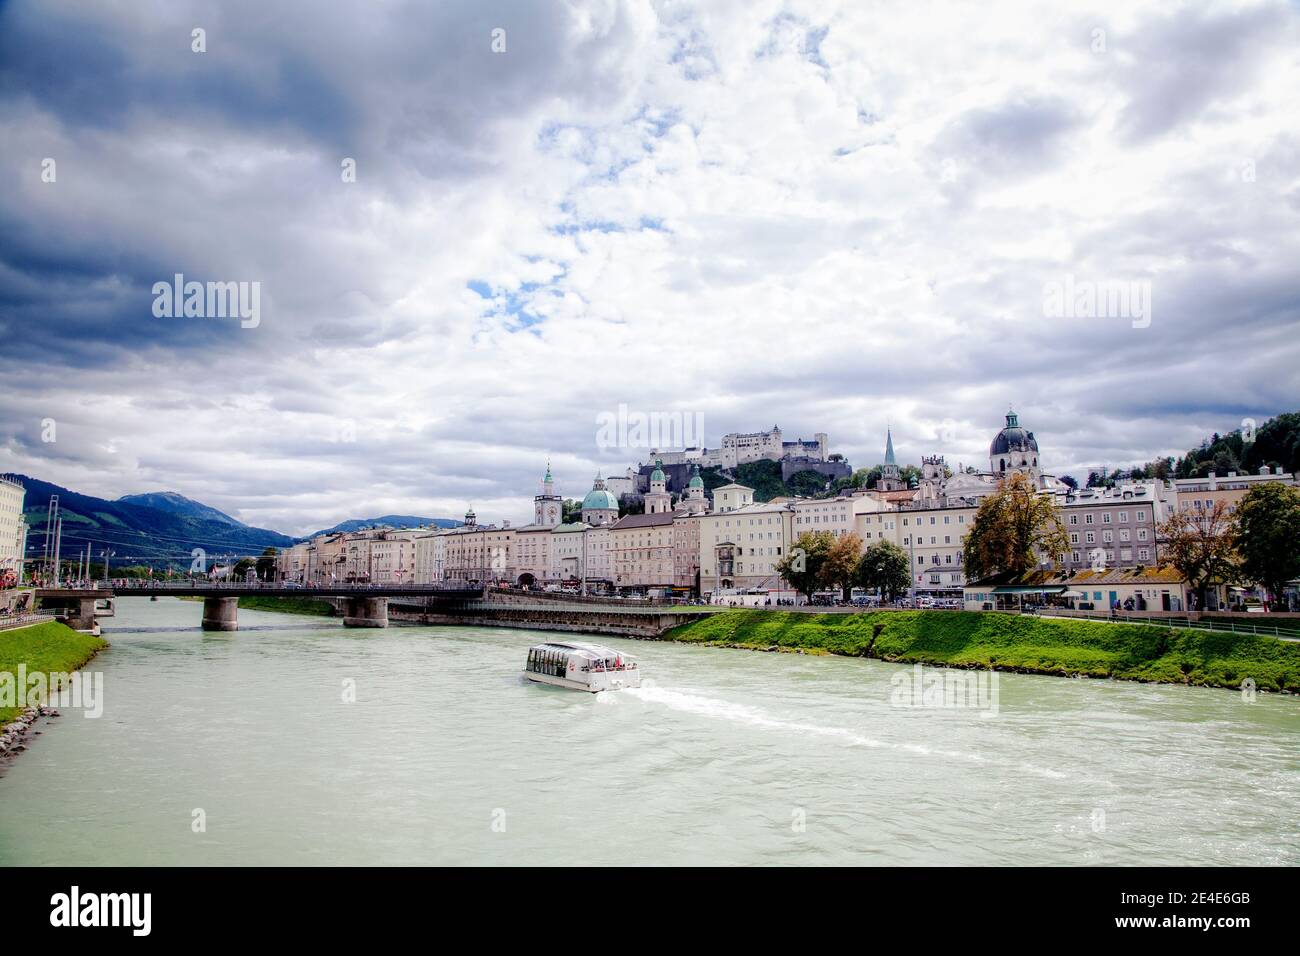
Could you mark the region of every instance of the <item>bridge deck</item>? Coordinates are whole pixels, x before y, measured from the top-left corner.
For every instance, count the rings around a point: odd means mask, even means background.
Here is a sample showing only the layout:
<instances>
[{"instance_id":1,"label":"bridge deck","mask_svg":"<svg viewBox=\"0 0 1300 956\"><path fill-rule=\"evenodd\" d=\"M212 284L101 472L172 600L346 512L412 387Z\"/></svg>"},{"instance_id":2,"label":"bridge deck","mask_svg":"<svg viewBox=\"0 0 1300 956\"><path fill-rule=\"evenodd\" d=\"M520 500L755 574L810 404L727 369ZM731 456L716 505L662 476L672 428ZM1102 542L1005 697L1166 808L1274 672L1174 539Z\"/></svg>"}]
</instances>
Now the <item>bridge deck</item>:
<instances>
[{"instance_id":1,"label":"bridge deck","mask_svg":"<svg viewBox=\"0 0 1300 956\"><path fill-rule=\"evenodd\" d=\"M239 597L258 596L286 598L299 597L320 598L341 597L443 597L462 599L478 597L483 594L482 588L442 587L432 585L350 586L346 585L283 587L261 585L209 584L193 584L188 583L133 586L122 588L78 589L37 589L37 596L43 598L105 598L143 596L165 596Z\"/></svg>"}]
</instances>

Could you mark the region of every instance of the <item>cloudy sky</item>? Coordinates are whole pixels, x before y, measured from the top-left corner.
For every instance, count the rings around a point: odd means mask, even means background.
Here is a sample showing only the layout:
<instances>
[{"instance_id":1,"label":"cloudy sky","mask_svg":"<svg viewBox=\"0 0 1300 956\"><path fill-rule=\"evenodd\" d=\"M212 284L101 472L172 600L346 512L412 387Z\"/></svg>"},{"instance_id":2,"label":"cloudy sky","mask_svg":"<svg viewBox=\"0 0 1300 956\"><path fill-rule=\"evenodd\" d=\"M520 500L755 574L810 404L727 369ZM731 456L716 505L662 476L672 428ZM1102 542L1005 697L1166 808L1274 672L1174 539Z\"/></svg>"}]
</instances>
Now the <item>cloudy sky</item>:
<instances>
[{"instance_id":1,"label":"cloudy sky","mask_svg":"<svg viewBox=\"0 0 1300 956\"><path fill-rule=\"evenodd\" d=\"M1205 435L1300 406L1300 10L1287 2L1110 4L708 1L244 2L13 0L0 9L0 466L100 496L174 489L258 525L300 534L342 519L391 512L524 520L548 458L565 495L647 457L644 448L601 447L596 418L619 408L702 415L707 438L780 424L788 440L823 430L856 467L878 463L889 424L901 459L981 463L1009 404L1038 436L1049 469L1077 473L1183 451ZM261 320L154 316L154 284L180 273L188 280L259 282ZM1146 317L1102 306L1063 316L1047 302L1066 283L1151 295Z\"/></svg>"}]
</instances>

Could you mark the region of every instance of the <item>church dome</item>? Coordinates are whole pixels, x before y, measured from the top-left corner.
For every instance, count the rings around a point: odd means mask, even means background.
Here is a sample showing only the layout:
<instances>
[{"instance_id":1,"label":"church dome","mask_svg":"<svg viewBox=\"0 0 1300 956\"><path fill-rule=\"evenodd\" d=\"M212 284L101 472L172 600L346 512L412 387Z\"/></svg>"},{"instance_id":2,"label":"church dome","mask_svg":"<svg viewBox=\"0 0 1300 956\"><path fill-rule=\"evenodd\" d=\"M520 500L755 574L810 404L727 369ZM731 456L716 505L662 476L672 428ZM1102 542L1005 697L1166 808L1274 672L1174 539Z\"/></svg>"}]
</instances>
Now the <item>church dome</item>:
<instances>
[{"instance_id":1,"label":"church dome","mask_svg":"<svg viewBox=\"0 0 1300 956\"><path fill-rule=\"evenodd\" d=\"M666 481L666 476L662 469L662 461L657 459L656 466L650 476L650 482L662 482Z\"/></svg>"},{"instance_id":2,"label":"church dome","mask_svg":"<svg viewBox=\"0 0 1300 956\"><path fill-rule=\"evenodd\" d=\"M699 472L699 467L697 464L693 469L692 476L688 483L688 488L703 488L703 481Z\"/></svg>"},{"instance_id":3,"label":"church dome","mask_svg":"<svg viewBox=\"0 0 1300 956\"><path fill-rule=\"evenodd\" d=\"M1032 452L1036 455L1039 449L1033 433L1019 426L1017 414L1010 410L1006 417L1006 425L995 437L990 447L990 456L1002 455L1012 452Z\"/></svg>"},{"instance_id":4,"label":"church dome","mask_svg":"<svg viewBox=\"0 0 1300 956\"><path fill-rule=\"evenodd\" d=\"M587 493L582 503L582 510L618 510L618 503L613 494L604 488L595 488Z\"/></svg>"}]
</instances>

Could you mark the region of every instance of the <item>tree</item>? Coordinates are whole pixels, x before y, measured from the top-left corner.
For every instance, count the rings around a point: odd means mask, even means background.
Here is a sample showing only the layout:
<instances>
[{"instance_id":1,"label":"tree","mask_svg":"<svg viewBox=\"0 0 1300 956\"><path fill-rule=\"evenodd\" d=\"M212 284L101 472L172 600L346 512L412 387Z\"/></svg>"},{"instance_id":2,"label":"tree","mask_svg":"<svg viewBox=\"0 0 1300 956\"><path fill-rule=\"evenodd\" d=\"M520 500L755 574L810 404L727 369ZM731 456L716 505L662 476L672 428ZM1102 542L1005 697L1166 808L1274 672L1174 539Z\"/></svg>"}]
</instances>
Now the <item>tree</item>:
<instances>
[{"instance_id":1,"label":"tree","mask_svg":"<svg viewBox=\"0 0 1300 956\"><path fill-rule=\"evenodd\" d=\"M879 591L883 601L893 601L910 587L911 573L908 555L897 545L886 540L867 548L858 561L855 571L855 583L860 587Z\"/></svg>"},{"instance_id":2,"label":"tree","mask_svg":"<svg viewBox=\"0 0 1300 956\"><path fill-rule=\"evenodd\" d=\"M855 574L864 541L855 533L849 533L836 538L826 556L822 569L822 583L827 587L835 587L841 591L842 599L847 602L851 599L851 590L854 584Z\"/></svg>"},{"instance_id":3,"label":"tree","mask_svg":"<svg viewBox=\"0 0 1300 956\"><path fill-rule=\"evenodd\" d=\"M257 579L264 581L274 580L276 568L276 557L278 553L277 549L273 547L267 547L255 563Z\"/></svg>"},{"instance_id":4,"label":"tree","mask_svg":"<svg viewBox=\"0 0 1300 956\"><path fill-rule=\"evenodd\" d=\"M1227 502L1218 501L1208 510L1177 511L1157 527L1158 540L1164 541L1165 556L1171 565L1182 574L1197 596L1200 610L1206 607L1209 588L1213 586L1230 583L1239 576L1235 528Z\"/></svg>"},{"instance_id":5,"label":"tree","mask_svg":"<svg viewBox=\"0 0 1300 956\"><path fill-rule=\"evenodd\" d=\"M814 470L803 470L792 474L786 486L791 493L798 496L813 497L824 491L828 482L827 477Z\"/></svg>"},{"instance_id":6,"label":"tree","mask_svg":"<svg viewBox=\"0 0 1300 956\"><path fill-rule=\"evenodd\" d=\"M776 563L775 568L796 590L810 598L816 590L823 585L822 571L827 557L836 542L835 535L828 531L814 531L800 534L789 554Z\"/></svg>"},{"instance_id":7,"label":"tree","mask_svg":"<svg viewBox=\"0 0 1300 956\"><path fill-rule=\"evenodd\" d=\"M965 542L963 558L967 579L972 581L1003 572L1022 574L1035 567L1041 556L1056 564L1068 549L1068 538L1058 508L1050 496L1039 493L1028 476L1018 473L1001 481L996 492L981 503Z\"/></svg>"},{"instance_id":8,"label":"tree","mask_svg":"<svg viewBox=\"0 0 1300 956\"><path fill-rule=\"evenodd\" d=\"M1240 556L1240 572L1246 579L1264 586L1272 596L1274 609L1281 603L1287 582L1300 576L1300 489L1275 482L1268 482L1254 486L1243 498L1236 510L1236 549Z\"/></svg>"}]
</instances>

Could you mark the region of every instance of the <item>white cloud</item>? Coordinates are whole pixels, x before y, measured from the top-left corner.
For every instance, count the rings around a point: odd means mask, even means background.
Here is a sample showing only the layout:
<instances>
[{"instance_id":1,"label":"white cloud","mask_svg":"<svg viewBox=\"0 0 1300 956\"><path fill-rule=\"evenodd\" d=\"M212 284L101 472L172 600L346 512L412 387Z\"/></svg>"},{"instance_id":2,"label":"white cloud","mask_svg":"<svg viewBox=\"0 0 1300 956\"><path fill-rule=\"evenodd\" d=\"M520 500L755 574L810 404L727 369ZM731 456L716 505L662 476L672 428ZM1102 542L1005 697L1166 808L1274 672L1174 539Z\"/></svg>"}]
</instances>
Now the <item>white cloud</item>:
<instances>
[{"instance_id":1,"label":"white cloud","mask_svg":"<svg viewBox=\"0 0 1300 956\"><path fill-rule=\"evenodd\" d=\"M1283 3L1093 8L1077 4L662 3L516 4L488 11L468 2L417 14L407 7L232 5L211 23L206 61L180 43L206 8L169 5L165 19L125 6L60 4L49 28L7 7L0 17L10 68L0 89L1 174L16 187L0 198L0 284L12 306L0 318L8 342L0 465L101 495L169 488L290 533L384 511L524 519L548 457L566 494L581 495L597 463L608 471L636 462L595 448L595 413L618 407L702 411L711 437L778 424L791 433L823 431L858 466L877 462L888 420L901 455L979 462L1009 403L1037 433L1050 467L1074 471L1185 450L1208 432L1293 408L1299 391L1295 212L1299 204L1297 13ZM147 283L175 272L264 283L264 325L248 332L191 319L160 328L147 314ZM1066 273L1099 280L1150 279L1155 319L1145 330L1117 320L1045 319L1042 286ZM22 67L52 55L71 65L61 85L38 87ZM507 28L508 53L492 55L486 38L493 25ZM57 447L39 442L39 420L63 422ZM58 185L39 182L39 159L59 157ZM358 182L340 182L342 157L357 158ZM356 442L331 442L342 421L355 423ZM951 445L938 441L941 422L953 422Z\"/></svg>"}]
</instances>

